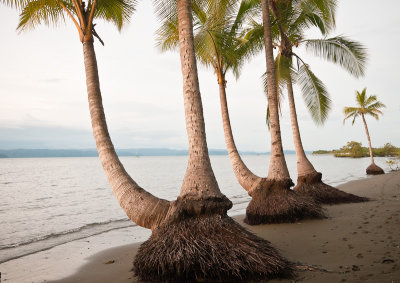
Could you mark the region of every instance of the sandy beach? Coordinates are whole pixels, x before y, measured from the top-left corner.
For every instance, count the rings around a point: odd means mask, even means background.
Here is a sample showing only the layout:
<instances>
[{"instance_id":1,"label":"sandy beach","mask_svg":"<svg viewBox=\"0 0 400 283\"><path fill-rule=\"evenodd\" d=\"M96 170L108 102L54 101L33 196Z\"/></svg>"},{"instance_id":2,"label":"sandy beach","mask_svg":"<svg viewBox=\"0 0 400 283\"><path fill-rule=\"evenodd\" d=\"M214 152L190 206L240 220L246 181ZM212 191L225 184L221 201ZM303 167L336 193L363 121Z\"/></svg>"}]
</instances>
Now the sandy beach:
<instances>
[{"instance_id":1,"label":"sandy beach","mask_svg":"<svg viewBox=\"0 0 400 283\"><path fill-rule=\"evenodd\" d=\"M350 182L340 186L342 190L371 198L371 202L330 206L325 206L328 218L321 220L308 220L296 223L271 225L249 226L243 223L243 215L235 217L238 222L257 235L266 239L279 249L283 255L296 264L298 269L296 281L303 282L400 282L400 172L394 172ZM50 251L46 261L39 259L28 267L24 266L23 272L30 274L28 282L136 282L137 280L131 271L133 258L140 244L129 244L105 250L100 250L104 240L98 240L98 250L87 257L81 249L78 257L73 252L67 256L63 254L66 250L61 247L59 252ZM7 280L8 275L23 269L20 267L2 266L3 282L20 282L16 280ZM62 275L63 266L75 264L75 274L66 276ZM86 263L81 266L76 266L79 258L84 258ZM269 282L292 282L283 280L275 280ZM49 279L44 279L47 273ZM68 250L74 249L71 245ZM33 266L42 266L34 269Z\"/></svg>"},{"instance_id":2,"label":"sandy beach","mask_svg":"<svg viewBox=\"0 0 400 283\"><path fill-rule=\"evenodd\" d=\"M291 224L249 226L243 223L244 216L235 217L237 221L256 234L268 240L276 247L289 259L298 264L298 277L296 281L309 282L400 282L400 171L350 182L339 187L342 190L371 198L371 202L363 203L326 206L327 213L330 218L323 220L309 220ZM76 274L56 282L130 282L134 281L134 274L130 271L135 253L139 245L135 243L103 251L89 258L89 263L80 268ZM270 282L287 282L275 280Z\"/></svg>"}]
</instances>

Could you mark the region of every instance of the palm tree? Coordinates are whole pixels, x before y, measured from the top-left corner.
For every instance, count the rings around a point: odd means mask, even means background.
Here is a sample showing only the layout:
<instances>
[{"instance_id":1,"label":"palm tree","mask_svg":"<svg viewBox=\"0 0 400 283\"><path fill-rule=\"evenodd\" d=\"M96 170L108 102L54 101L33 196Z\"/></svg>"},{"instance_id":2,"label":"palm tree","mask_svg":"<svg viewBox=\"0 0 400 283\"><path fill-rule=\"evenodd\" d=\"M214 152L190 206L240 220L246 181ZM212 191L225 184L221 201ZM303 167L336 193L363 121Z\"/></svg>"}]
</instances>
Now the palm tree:
<instances>
[{"instance_id":1,"label":"palm tree","mask_svg":"<svg viewBox=\"0 0 400 283\"><path fill-rule=\"evenodd\" d=\"M298 192L312 197L322 203L335 203L358 202L366 201L368 199L343 192L322 182L322 174L317 172L306 156L301 140L295 105L293 89L293 83L298 83L301 88L305 102L313 119L317 124L321 124L326 120L330 105L329 95L323 83L311 70L309 66L293 49L304 44L307 50L324 59L338 64L356 77L361 77L364 73L366 58L365 48L359 43L342 36L319 39L306 39L304 34L306 29L313 26L318 28L325 37L333 29L335 22L334 18L335 14L336 0L330 0L312 1L306 0L302 1L272 2L271 9L279 30L279 35L272 44L279 50L275 60L278 90L282 96L283 89L287 89L293 136L297 159L298 180L294 190ZM297 62L297 69L294 63Z\"/></svg>"},{"instance_id":2,"label":"palm tree","mask_svg":"<svg viewBox=\"0 0 400 283\"><path fill-rule=\"evenodd\" d=\"M324 217L318 205L309 198L300 195L290 190L290 186L294 185L289 175L282 146L279 118L278 109L277 90L273 52L271 27L269 7L273 0L262 0L262 33L264 41L267 71L266 72L266 79L268 83L267 91L268 105L268 112L270 113L271 155L268 174L267 178L262 178L259 183L254 184L254 188L252 194L252 199L246 211L247 219L250 224L257 224L267 222L265 217L269 218L270 210L279 212L277 219L281 218L280 214L285 218L293 219L299 215L311 213L309 216L318 217ZM288 216L293 212L295 216Z\"/></svg>"},{"instance_id":3,"label":"palm tree","mask_svg":"<svg viewBox=\"0 0 400 283\"><path fill-rule=\"evenodd\" d=\"M177 0L178 11L180 47L183 79L183 91L189 143L189 159L187 169L178 199L171 202L153 196L138 185L125 170L116 153L109 135L102 103L97 65L92 37L96 35L93 20L99 18L112 21L120 28L129 18L133 11L133 2L120 0L91 0L86 5L80 0L63 1L59 0L18 1L2 0L3 3L22 9L19 29L33 27L39 23L54 24L65 17L69 17L74 23L78 31L83 47L89 105L93 131L99 156L113 191L117 199L129 218L138 225L152 230L152 236L140 248L134 262L134 269L141 280L158 282L174 280L179 281L214 281L228 280L233 281L284 276L291 276L293 271L290 263L265 241L248 232L226 215L226 211L233 205L220 191L212 170L208 154L193 42L190 0Z\"/></svg>"},{"instance_id":4,"label":"palm tree","mask_svg":"<svg viewBox=\"0 0 400 283\"><path fill-rule=\"evenodd\" d=\"M379 118L379 114L384 115L380 109L387 107L377 99L376 95L367 96L366 92L366 88L364 88L361 93L358 91L356 91L356 100L359 107L345 107L344 110L345 117L344 122L349 118L353 118L352 123L353 126L357 117L361 116L365 129L369 145L369 150L371 161L371 165L366 169L366 173L375 175L380 174L384 174L383 169L376 165L374 161L371 142L370 136L368 128L365 117L367 115L374 117L377 121Z\"/></svg>"},{"instance_id":5,"label":"palm tree","mask_svg":"<svg viewBox=\"0 0 400 283\"><path fill-rule=\"evenodd\" d=\"M196 55L199 61L208 67L212 67L216 76L219 87L222 117L226 144L230 160L236 177L243 188L252 196L252 200L247 209L245 221L250 224L254 224L278 222L292 222L305 217L323 217L321 209L316 203L303 197L299 197L291 191L276 191L272 194L258 193L254 194L255 190L261 190L261 186L267 183L265 179L257 176L249 170L241 158L235 144L230 123L226 93L226 73L230 70L238 77L245 61L260 48L260 40L253 35L243 39L244 28L258 12L260 5L259 0L246 0L240 1L214 1L219 5L210 5L213 1L202 2L197 0L193 2L194 29L195 31L194 38ZM158 40L163 50L175 49L178 44L177 39L177 18L166 18L158 31ZM280 198L287 195L287 200L280 203ZM285 202L287 205L280 204Z\"/></svg>"}]
</instances>

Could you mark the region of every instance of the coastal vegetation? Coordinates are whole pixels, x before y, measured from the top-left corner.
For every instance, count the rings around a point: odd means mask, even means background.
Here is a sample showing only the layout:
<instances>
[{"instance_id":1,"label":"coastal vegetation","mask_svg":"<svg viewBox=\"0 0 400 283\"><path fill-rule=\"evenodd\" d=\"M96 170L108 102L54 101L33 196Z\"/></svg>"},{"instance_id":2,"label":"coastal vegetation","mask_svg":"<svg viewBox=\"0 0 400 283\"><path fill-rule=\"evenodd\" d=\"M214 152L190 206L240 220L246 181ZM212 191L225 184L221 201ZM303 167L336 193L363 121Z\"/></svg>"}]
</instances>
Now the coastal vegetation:
<instances>
[{"instance_id":1,"label":"coastal vegetation","mask_svg":"<svg viewBox=\"0 0 400 283\"><path fill-rule=\"evenodd\" d=\"M379 115L384 115L380 109L386 107L382 102L378 101L376 95L367 96L366 91L366 87L360 92L356 90L356 95L357 107L346 107L342 110L346 116L343 123L349 118L353 118L352 123L353 126L357 117L361 117L364 125L368 141L369 147L369 152L371 160L371 164L366 170L367 174L374 174L372 175L380 174L384 174L383 169L376 165L374 161L371 140L368 128L366 121L365 116L371 116L378 120L379 120Z\"/></svg>"},{"instance_id":2,"label":"coastal vegetation","mask_svg":"<svg viewBox=\"0 0 400 283\"><path fill-rule=\"evenodd\" d=\"M312 154L332 154L336 157L348 157L353 158L370 157L369 147L363 147L361 142L351 141L344 146L339 149L329 150L321 150L313 151ZM400 148L395 146L390 143L386 143L383 147L372 148L372 152L374 156L383 157L393 157L400 156Z\"/></svg>"}]
</instances>

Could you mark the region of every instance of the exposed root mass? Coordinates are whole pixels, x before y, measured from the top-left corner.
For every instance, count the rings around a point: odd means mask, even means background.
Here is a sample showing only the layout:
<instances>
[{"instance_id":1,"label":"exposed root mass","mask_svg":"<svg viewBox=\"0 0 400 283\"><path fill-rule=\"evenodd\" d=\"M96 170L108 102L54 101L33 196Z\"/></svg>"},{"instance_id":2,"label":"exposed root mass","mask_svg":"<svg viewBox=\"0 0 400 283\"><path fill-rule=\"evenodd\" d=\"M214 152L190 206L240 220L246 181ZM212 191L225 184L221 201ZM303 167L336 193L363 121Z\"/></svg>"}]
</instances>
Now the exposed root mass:
<instances>
[{"instance_id":1,"label":"exposed root mass","mask_svg":"<svg viewBox=\"0 0 400 283\"><path fill-rule=\"evenodd\" d=\"M277 180L263 179L259 187L252 192L252 198L246 210L246 217L244 221L248 224L253 225L273 223L295 222L302 219L309 218L324 218L325 216L321 206L311 198L297 193L289 188L292 183L290 179L286 180Z\"/></svg>"},{"instance_id":2,"label":"exposed root mass","mask_svg":"<svg viewBox=\"0 0 400 283\"><path fill-rule=\"evenodd\" d=\"M351 203L355 203L368 201L369 199L365 197L362 197L342 191L333 187L322 182L322 174L318 172L314 172L305 176L299 176L297 184L294 189L298 194L306 195L323 204L330 204Z\"/></svg>"},{"instance_id":3,"label":"exposed root mass","mask_svg":"<svg viewBox=\"0 0 400 283\"><path fill-rule=\"evenodd\" d=\"M213 215L206 215L185 219L177 222L166 224L154 230L150 238L142 244L134 261L134 270L141 280L148 282L246 282L250 280L267 280L273 278L293 278L294 266L284 258L266 241L247 231L229 217L215 214Z\"/></svg>"},{"instance_id":4,"label":"exposed root mass","mask_svg":"<svg viewBox=\"0 0 400 283\"><path fill-rule=\"evenodd\" d=\"M369 175L375 175L384 174L384 173L383 169L376 165L377 164L372 163L366 170L366 173Z\"/></svg>"}]
</instances>

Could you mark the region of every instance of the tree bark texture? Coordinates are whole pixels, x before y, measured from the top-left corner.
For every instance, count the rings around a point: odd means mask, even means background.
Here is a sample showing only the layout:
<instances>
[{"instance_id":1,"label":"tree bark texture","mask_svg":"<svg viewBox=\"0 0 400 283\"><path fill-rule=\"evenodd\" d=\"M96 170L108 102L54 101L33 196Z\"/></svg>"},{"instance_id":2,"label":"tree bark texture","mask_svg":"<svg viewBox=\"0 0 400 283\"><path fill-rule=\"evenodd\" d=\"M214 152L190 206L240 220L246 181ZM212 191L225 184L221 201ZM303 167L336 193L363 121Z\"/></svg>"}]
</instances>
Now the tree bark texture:
<instances>
[{"instance_id":1,"label":"tree bark texture","mask_svg":"<svg viewBox=\"0 0 400 283\"><path fill-rule=\"evenodd\" d=\"M225 197L220 191L212 169L208 153L201 97L200 92L195 54L193 36L193 29L191 9L191 5L189 0L177 0L178 14L179 42L180 51L181 65L183 80L183 90L186 126L189 144L189 159L184 179L181 190L180 197L184 197L187 199L196 199L219 198Z\"/></svg>"},{"instance_id":2,"label":"tree bark texture","mask_svg":"<svg viewBox=\"0 0 400 283\"><path fill-rule=\"evenodd\" d=\"M96 58L93 43L93 41L88 41L83 43L84 62L89 106L93 132L99 156L103 167L114 194L129 218L138 225L146 228L153 229L163 222L166 215L171 204L166 200L160 199L147 192L138 185L129 175L124 168L117 155L108 132L105 115L103 107Z\"/></svg>"},{"instance_id":3,"label":"tree bark texture","mask_svg":"<svg viewBox=\"0 0 400 283\"><path fill-rule=\"evenodd\" d=\"M297 168L298 176L305 176L312 173L316 173L316 171L311 163L306 156L304 149L302 145L301 137L298 123L296 110L292 82L290 76L287 84L288 96L289 105L291 121L293 138L297 159Z\"/></svg>"},{"instance_id":4,"label":"tree bark texture","mask_svg":"<svg viewBox=\"0 0 400 283\"><path fill-rule=\"evenodd\" d=\"M229 157L233 170L238 181L243 188L251 194L252 189L254 189L256 184L258 184L261 180L261 178L252 173L247 167L244 163L240 156L236 147L232 132L230 121L228 108L227 103L225 80L223 77L222 83L219 83L220 100L222 117L224 133L225 141Z\"/></svg>"},{"instance_id":5,"label":"tree bark texture","mask_svg":"<svg viewBox=\"0 0 400 283\"><path fill-rule=\"evenodd\" d=\"M262 9L264 32L265 50L267 71L268 95L268 101L270 113L270 122L271 144L271 157L268 175L268 178L279 180L287 179L290 178L283 151L282 145L277 101L277 91L274 62L270 23L269 12L269 5L268 0L262 0Z\"/></svg>"}]
</instances>

